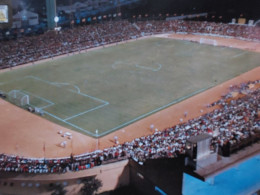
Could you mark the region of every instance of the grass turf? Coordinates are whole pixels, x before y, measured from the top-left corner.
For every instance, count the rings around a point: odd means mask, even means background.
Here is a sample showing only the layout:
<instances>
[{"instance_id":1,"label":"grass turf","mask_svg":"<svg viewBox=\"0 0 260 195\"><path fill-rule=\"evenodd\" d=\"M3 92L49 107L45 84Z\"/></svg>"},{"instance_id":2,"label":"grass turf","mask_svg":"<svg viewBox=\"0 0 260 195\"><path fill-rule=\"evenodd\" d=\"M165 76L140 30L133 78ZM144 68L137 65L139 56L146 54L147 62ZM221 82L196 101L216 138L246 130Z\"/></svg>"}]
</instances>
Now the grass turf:
<instances>
[{"instance_id":1,"label":"grass turf","mask_svg":"<svg viewBox=\"0 0 260 195\"><path fill-rule=\"evenodd\" d=\"M150 38L100 49L52 60L36 65L14 70L0 74L0 90L7 92L14 90L20 90L24 93L29 95L31 104L43 109L46 113L44 117L54 122L89 135L94 136L97 128L100 136L104 135L129 124L201 91L218 84L259 66L260 54L226 47L217 47L190 42L163 38Z\"/></svg>"}]
</instances>

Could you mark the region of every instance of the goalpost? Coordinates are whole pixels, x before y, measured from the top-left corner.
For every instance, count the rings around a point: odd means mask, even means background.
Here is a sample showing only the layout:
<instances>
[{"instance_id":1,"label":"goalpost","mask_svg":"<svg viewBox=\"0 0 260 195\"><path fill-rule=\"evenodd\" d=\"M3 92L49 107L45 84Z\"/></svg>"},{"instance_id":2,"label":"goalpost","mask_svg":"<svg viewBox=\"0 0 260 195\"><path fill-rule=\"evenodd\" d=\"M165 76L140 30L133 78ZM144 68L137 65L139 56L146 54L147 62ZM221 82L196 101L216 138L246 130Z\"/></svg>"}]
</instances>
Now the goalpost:
<instances>
[{"instance_id":1,"label":"goalpost","mask_svg":"<svg viewBox=\"0 0 260 195\"><path fill-rule=\"evenodd\" d=\"M218 45L216 40L212 39L202 38L200 38L200 42L198 43L203 44L207 44L217 46Z\"/></svg>"},{"instance_id":2,"label":"goalpost","mask_svg":"<svg viewBox=\"0 0 260 195\"><path fill-rule=\"evenodd\" d=\"M8 100L13 103L21 107L23 107L27 105L29 105L30 101L30 99L29 95L28 95L24 93L19 90L13 90L9 92L8 95Z\"/></svg>"}]
</instances>

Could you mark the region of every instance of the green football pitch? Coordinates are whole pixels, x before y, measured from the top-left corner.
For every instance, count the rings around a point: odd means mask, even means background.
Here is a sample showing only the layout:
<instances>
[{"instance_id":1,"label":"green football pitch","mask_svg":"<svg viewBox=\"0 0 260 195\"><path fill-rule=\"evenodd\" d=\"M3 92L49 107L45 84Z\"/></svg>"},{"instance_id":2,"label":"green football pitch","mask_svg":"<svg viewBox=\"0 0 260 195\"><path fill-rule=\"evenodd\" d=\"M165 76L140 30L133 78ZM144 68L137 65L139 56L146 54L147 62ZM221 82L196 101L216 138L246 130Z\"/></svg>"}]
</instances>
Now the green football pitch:
<instances>
[{"instance_id":1,"label":"green football pitch","mask_svg":"<svg viewBox=\"0 0 260 195\"><path fill-rule=\"evenodd\" d=\"M90 51L64 57L6 72L0 74L0 90L9 93L15 90L22 94L28 95L31 105L41 109L45 113L43 117L54 122L95 137L98 128L98 136L102 136L132 123L176 103L252 69L259 66L260 54L232 48L211 46L191 42L161 38L149 38Z\"/></svg>"}]
</instances>

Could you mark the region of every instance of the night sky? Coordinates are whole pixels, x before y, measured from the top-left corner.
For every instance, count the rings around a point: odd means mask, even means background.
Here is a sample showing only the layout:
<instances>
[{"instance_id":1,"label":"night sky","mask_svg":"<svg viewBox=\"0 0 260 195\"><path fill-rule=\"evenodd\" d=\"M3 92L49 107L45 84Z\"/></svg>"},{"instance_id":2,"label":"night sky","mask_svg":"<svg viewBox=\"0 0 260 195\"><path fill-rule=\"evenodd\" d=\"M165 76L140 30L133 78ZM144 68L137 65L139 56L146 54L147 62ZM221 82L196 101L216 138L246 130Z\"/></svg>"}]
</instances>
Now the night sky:
<instances>
[{"instance_id":1,"label":"night sky","mask_svg":"<svg viewBox=\"0 0 260 195\"><path fill-rule=\"evenodd\" d=\"M155 13L153 14L161 13L180 14L184 13L185 14L207 12L214 12L220 15L227 15L231 17L237 17L241 14L243 14L243 17L254 19L260 19L260 0L246 0L248 1L242 0L140 0L142 3L133 9L132 7L127 7L122 9L123 11L128 12L132 14L139 13ZM45 0L12 0L13 4L15 8L19 7L20 9L23 8L38 12L36 11L42 10L42 7L45 6ZM77 1L84 2L84 0L57 0L57 4L69 4Z\"/></svg>"}]
</instances>

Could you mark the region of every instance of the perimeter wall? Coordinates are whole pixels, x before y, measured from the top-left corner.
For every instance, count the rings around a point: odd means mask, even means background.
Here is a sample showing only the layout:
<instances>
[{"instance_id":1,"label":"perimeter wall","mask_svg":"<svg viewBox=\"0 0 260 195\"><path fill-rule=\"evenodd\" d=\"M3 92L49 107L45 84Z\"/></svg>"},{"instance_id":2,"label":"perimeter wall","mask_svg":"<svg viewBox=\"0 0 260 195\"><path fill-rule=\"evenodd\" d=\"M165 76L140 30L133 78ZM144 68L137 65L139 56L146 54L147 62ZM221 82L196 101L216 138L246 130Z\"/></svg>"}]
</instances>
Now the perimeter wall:
<instances>
[{"instance_id":1,"label":"perimeter wall","mask_svg":"<svg viewBox=\"0 0 260 195\"><path fill-rule=\"evenodd\" d=\"M167 159L159 159L147 160L144 165L132 160L126 160L96 167L78 172L69 172L57 174L30 174L12 173L4 172L0 173L0 194L52 194L51 187L61 184L67 192L67 194L79 194L80 189L83 185L81 183L82 179L93 176L102 182L102 186L97 193L109 194L113 190L127 186L130 186L135 189L140 194L150 194L148 195L159 194L160 190L168 194L182 195L182 187L184 158L180 157L181 158Z\"/></svg>"}]
</instances>

